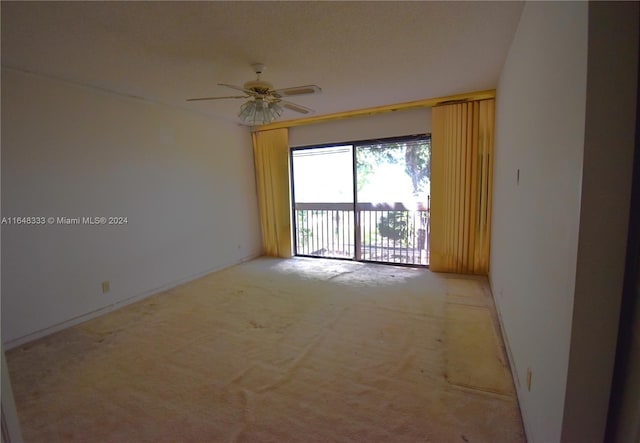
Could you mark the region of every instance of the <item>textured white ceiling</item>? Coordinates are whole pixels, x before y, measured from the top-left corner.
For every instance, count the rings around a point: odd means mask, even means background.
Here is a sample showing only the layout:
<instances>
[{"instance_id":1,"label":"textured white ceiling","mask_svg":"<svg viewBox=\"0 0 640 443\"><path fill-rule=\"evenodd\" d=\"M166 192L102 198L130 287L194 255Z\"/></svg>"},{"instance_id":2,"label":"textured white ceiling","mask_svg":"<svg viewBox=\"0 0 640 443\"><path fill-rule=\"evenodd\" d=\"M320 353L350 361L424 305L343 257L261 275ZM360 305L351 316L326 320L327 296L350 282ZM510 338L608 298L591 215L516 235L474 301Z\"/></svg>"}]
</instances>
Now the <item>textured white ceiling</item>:
<instances>
[{"instance_id":1,"label":"textured white ceiling","mask_svg":"<svg viewBox=\"0 0 640 443\"><path fill-rule=\"evenodd\" d=\"M317 83L323 90L321 94L297 97L293 101L314 109L318 115L341 111L495 88L524 3L516 2L234 2L2 2L1 6L2 65L97 87L203 113L219 119L237 122L236 114L243 100L231 100L185 103L185 97L235 95L233 91L216 85L221 82L239 85L256 77L249 64L262 61L267 66L262 78L280 88ZM281 119L300 118L299 114L287 110Z\"/></svg>"}]
</instances>

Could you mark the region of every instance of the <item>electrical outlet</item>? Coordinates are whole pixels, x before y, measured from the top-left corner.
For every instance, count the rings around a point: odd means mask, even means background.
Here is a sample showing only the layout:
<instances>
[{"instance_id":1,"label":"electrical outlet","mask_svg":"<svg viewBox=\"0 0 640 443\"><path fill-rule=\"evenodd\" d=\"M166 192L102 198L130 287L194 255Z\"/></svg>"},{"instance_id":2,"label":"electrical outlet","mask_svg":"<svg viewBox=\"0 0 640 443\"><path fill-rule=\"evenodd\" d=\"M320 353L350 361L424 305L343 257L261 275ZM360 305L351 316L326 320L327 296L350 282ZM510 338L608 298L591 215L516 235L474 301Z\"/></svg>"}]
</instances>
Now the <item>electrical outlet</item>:
<instances>
[{"instance_id":1,"label":"electrical outlet","mask_svg":"<svg viewBox=\"0 0 640 443\"><path fill-rule=\"evenodd\" d=\"M108 281L103 281L101 285L102 287L102 293L105 294L109 292L110 290L110 282Z\"/></svg>"},{"instance_id":2,"label":"electrical outlet","mask_svg":"<svg viewBox=\"0 0 640 443\"><path fill-rule=\"evenodd\" d=\"M527 390L530 391L531 391L532 374L532 370L529 368L527 368L526 380Z\"/></svg>"}]
</instances>

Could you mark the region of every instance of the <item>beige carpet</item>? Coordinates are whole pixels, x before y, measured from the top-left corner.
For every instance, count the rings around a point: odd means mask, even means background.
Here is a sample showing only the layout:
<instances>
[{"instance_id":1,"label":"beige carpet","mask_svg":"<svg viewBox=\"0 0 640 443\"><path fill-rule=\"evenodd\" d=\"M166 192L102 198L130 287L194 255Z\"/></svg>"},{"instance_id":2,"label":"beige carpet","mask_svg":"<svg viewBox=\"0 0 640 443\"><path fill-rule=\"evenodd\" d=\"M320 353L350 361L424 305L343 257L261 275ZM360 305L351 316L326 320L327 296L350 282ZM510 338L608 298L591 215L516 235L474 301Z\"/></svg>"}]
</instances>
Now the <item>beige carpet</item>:
<instances>
[{"instance_id":1,"label":"beige carpet","mask_svg":"<svg viewBox=\"0 0 640 443\"><path fill-rule=\"evenodd\" d=\"M498 337L492 321L490 311L485 307L452 304L447 304L446 315L445 336L447 337L446 356L446 377L449 382L457 385L506 395L513 394L513 387L509 370L505 362Z\"/></svg>"},{"instance_id":2,"label":"beige carpet","mask_svg":"<svg viewBox=\"0 0 640 443\"><path fill-rule=\"evenodd\" d=\"M426 270L339 261L304 259L281 260L263 258L215 273L107 315L10 351L7 356L26 442L524 442L518 407L492 315L493 310L485 279L433 274Z\"/></svg>"}]
</instances>

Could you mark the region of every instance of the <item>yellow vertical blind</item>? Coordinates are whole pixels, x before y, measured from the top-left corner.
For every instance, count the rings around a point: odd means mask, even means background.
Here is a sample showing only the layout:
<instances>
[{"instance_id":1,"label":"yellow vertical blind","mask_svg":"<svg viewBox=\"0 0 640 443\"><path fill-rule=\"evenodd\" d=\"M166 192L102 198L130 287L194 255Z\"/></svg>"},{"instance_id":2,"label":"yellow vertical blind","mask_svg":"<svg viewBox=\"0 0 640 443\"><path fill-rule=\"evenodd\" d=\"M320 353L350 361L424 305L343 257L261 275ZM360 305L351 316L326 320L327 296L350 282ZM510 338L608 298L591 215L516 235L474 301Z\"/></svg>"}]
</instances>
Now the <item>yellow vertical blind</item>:
<instances>
[{"instance_id":1,"label":"yellow vertical blind","mask_svg":"<svg viewBox=\"0 0 640 443\"><path fill-rule=\"evenodd\" d=\"M292 256L291 239L291 232L289 180L289 161L288 128L266 130L252 133L253 142L257 192L259 208L263 247L263 252L269 256L288 258Z\"/></svg>"},{"instance_id":2,"label":"yellow vertical blind","mask_svg":"<svg viewBox=\"0 0 640 443\"><path fill-rule=\"evenodd\" d=\"M472 274L487 274L489 269L493 155L495 99L443 105L434 107L432 114L431 230L430 269L436 272L450 272Z\"/></svg>"}]
</instances>

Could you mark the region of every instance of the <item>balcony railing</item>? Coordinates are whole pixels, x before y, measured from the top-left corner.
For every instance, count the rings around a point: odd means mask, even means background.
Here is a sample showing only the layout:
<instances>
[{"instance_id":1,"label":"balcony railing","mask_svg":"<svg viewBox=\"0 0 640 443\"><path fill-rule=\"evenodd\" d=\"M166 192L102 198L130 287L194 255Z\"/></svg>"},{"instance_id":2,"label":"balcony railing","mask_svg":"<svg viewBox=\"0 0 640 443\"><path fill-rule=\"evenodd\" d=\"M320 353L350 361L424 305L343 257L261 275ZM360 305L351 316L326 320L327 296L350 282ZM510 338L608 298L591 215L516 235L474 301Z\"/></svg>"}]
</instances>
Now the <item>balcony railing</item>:
<instances>
[{"instance_id":1,"label":"balcony railing","mask_svg":"<svg viewBox=\"0 0 640 443\"><path fill-rule=\"evenodd\" d=\"M420 265L429 265L429 235L430 231L429 214L429 198L426 203L384 203L378 204L362 202L357 203L354 210L354 205L350 203L296 203L295 208L296 231L295 236L297 255L340 258L391 263L398 263Z\"/></svg>"}]
</instances>

